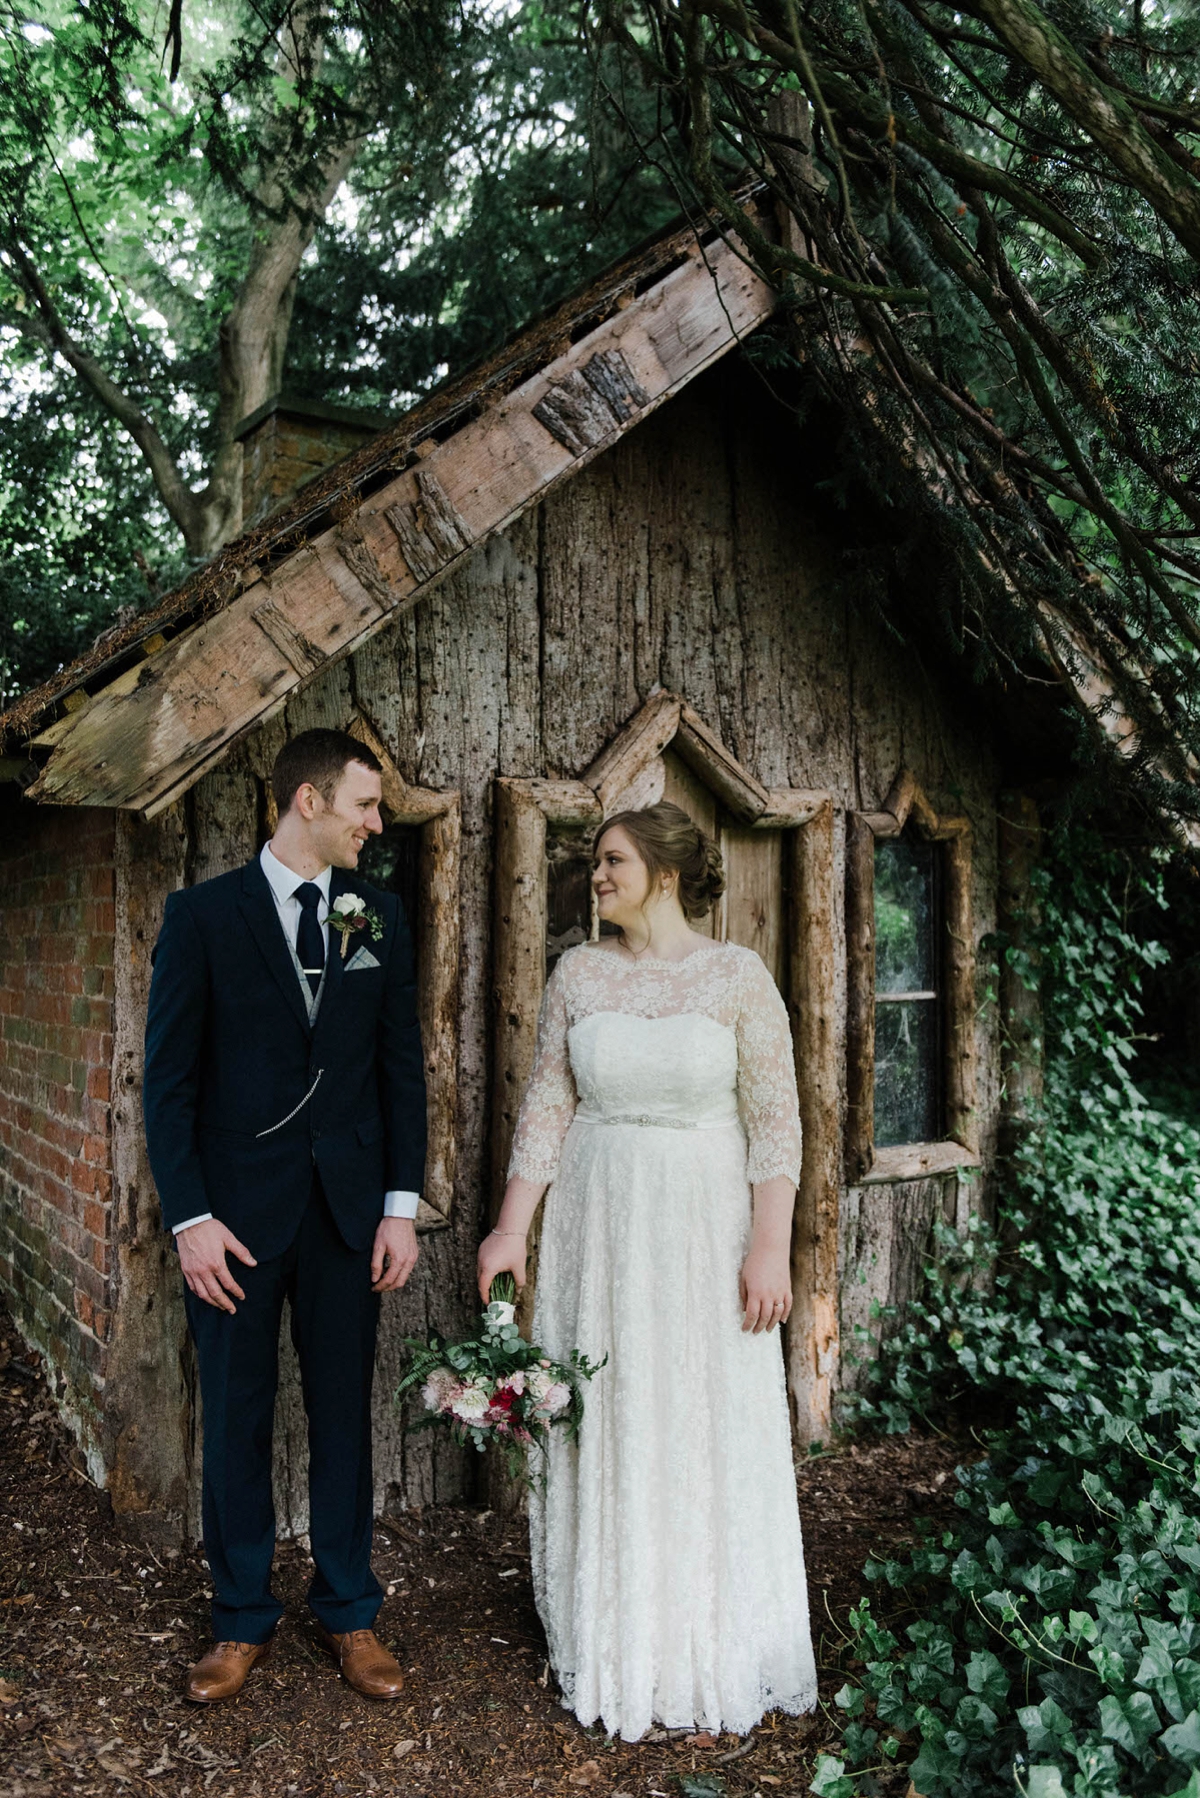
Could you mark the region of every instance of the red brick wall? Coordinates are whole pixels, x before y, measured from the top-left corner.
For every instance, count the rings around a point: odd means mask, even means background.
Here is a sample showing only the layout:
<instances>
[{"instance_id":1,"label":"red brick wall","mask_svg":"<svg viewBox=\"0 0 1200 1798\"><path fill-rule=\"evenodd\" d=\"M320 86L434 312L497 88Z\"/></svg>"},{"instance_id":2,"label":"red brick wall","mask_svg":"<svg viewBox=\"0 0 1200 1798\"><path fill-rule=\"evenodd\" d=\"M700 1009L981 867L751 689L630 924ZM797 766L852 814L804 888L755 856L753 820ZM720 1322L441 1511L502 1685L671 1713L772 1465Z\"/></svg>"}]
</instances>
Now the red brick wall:
<instances>
[{"instance_id":1,"label":"red brick wall","mask_svg":"<svg viewBox=\"0 0 1200 1798\"><path fill-rule=\"evenodd\" d=\"M0 1282L20 1330L44 1354L65 1390L62 1397L90 1439L110 1324L111 1186L109 1098L113 1019L114 883L114 815L108 811L35 807L6 789L0 807Z\"/></svg>"}]
</instances>

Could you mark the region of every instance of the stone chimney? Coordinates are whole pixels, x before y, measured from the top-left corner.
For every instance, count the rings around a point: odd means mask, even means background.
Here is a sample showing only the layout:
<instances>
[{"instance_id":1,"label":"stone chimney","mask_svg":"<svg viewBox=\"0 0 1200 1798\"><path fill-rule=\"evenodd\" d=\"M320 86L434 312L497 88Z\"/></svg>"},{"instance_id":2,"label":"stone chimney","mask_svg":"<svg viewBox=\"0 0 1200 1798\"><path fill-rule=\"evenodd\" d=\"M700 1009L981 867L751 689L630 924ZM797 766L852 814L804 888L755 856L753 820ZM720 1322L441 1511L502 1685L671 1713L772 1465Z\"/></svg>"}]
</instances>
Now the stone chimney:
<instances>
[{"instance_id":1,"label":"stone chimney","mask_svg":"<svg viewBox=\"0 0 1200 1798\"><path fill-rule=\"evenodd\" d=\"M242 489L243 529L251 526L290 500L304 484L321 471L368 442L392 421L385 415L300 399L283 393L266 402L239 425L234 438L242 442L244 452Z\"/></svg>"}]
</instances>

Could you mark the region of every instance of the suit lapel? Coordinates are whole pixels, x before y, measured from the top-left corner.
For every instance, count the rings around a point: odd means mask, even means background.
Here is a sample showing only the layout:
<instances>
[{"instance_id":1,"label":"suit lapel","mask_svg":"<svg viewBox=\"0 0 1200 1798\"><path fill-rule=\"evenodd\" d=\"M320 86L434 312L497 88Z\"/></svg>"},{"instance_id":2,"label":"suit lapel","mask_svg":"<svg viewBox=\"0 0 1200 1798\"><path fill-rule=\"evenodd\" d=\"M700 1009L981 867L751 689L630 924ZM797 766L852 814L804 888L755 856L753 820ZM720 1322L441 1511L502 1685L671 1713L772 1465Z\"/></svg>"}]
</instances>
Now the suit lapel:
<instances>
[{"instance_id":1,"label":"suit lapel","mask_svg":"<svg viewBox=\"0 0 1200 1798\"><path fill-rule=\"evenodd\" d=\"M289 951L269 884L257 857L244 868L239 909L271 973L276 980L288 1005L307 1033L311 1028L294 963Z\"/></svg>"}]
</instances>

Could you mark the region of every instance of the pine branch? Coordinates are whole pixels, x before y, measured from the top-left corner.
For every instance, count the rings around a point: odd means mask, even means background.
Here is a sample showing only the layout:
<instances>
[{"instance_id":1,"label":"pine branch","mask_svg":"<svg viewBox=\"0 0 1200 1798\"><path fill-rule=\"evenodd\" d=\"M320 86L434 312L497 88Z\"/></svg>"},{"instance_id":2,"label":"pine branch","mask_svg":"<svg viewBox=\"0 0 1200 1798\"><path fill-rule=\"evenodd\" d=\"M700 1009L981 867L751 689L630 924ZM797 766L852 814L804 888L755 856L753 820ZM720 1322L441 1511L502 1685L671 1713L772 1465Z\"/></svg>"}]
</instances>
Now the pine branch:
<instances>
[{"instance_id":1,"label":"pine branch","mask_svg":"<svg viewBox=\"0 0 1200 1798\"><path fill-rule=\"evenodd\" d=\"M1098 266L1102 259L1101 251L1061 211L997 167L983 162L913 119L890 111L881 101L844 76L826 67L819 68L822 93L835 111L860 128L873 142L906 142L952 182L966 182L1009 202L1017 212L1048 230L1088 267ZM804 61L783 38L745 13L733 0L699 0L704 12L749 42L789 72L804 80Z\"/></svg>"},{"instance_id":2,"label":"pine branch","mask_svg":"<svg viewBox=\"0 0 1200 1798\"><path fill-rule=\"evenodd\" d=\"M1110 161L1151 204L1185 249L1200 260L1200 184L1186 175L1149 134L1133 106L1118 90L1098 78L1069 42L1031 0L964 0L963 10L981 19L1027 64L1083 130L1101 147Z\"/></svg>"}]
</instances>

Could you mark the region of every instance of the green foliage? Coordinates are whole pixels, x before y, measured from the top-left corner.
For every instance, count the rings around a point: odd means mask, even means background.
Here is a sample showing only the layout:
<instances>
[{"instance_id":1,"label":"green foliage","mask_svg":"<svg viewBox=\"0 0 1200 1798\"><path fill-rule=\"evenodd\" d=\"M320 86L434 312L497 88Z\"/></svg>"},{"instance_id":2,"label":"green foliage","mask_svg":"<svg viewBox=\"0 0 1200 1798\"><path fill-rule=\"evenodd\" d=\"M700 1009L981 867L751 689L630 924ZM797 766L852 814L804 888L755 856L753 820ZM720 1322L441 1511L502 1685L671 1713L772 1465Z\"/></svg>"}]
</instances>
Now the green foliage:
<instances>
[{"instance_id":1,"label":"green foliage","mask_svg":"<svg viewBox=\"0 0 1200 1798\"><path fill-rule=\"evenodd\" d=\"M942 1229L926 1295L887 1349L865 1415L892 1431L961 1403L993 1420L983 1458L960 1470L954 1527L927 1531L912 1552L866 1569L883 1596L859 1605L852 1626L865 1671L838 1696L847 1718L841 1765L813 1788L843 1798L836 1780L904 1741L920 1742L910 1776L925 1798L1021 1792L1107 1798L1200 1791L1200 1131L1177 1092L1148 1096L1130 1072L1141 1020L1139 986L1164 955L1147 930L1161 899L1160 868L1136 865L1075 832L1061 837L1041 873L1036 945L1046 977L1047 1094L1039 1126L1018 1154L996 1239L977 1229L965 1243ZM918 1619L894 1631L880 1619L900 1607Z\"/></svg>"},{"instance_id":2,"label":"green foliage","mask_svg":"<svg viewBox=\"0 0 1200 1798\"><path fill-rule=\"evenodd\" d=\"M858 475L893 527L885 577L904 572L925 606L917 620L885 605L891 623L925 648L933 625L948 645L1008 680L1052 639L1066 668L1107 688L1139 729L1133 764L1157 799L1196 814L1195 792L1177 750L1200 745L1196 659L1200 644L1200 441L1195 418L1195 313L1200 257L1200 112L1196 104L1197 9L1184 1L1095 0L1069 5L1052 0L729 0L590 0L603 30L656 80L685 153L654 145L674 177L747 239L752 260L781 293L797 362L827 410L831 459ZM745 226L728 172L751 166L796 224L789 244ZM1113 736L1115 720L1094 687L1097 722Z\"/></svg>"},{"instance_id":3,"label":"green foliage","mask_svg":"<svg viewBox=\"0 0 1200 1798\"><path fill-rule=\"evenodd\" d=\"M511 8L485 0L331 0L298 10L292 0L183 6L180 75L171 82L161 42L166 15L144 0L34 0L0 15L0 368L0 705L79 649L124 606L141 607L238 528L239 457L232 435L242 415L281 386L310 399L398 413L445 375L467 366L666 219L676 205L596 92L611 53L586 56L569 0L528 0ZM261 250L295 226L301 247L295 283L279 298L249 390L221 332L252 286ZM162 443L156 471L130 434L136 412ZM651 115L653 100L638 84L625 90L632 117ZM328 193L328 171L345 167L344 179Z\"/></svg>"}]
</instances>

